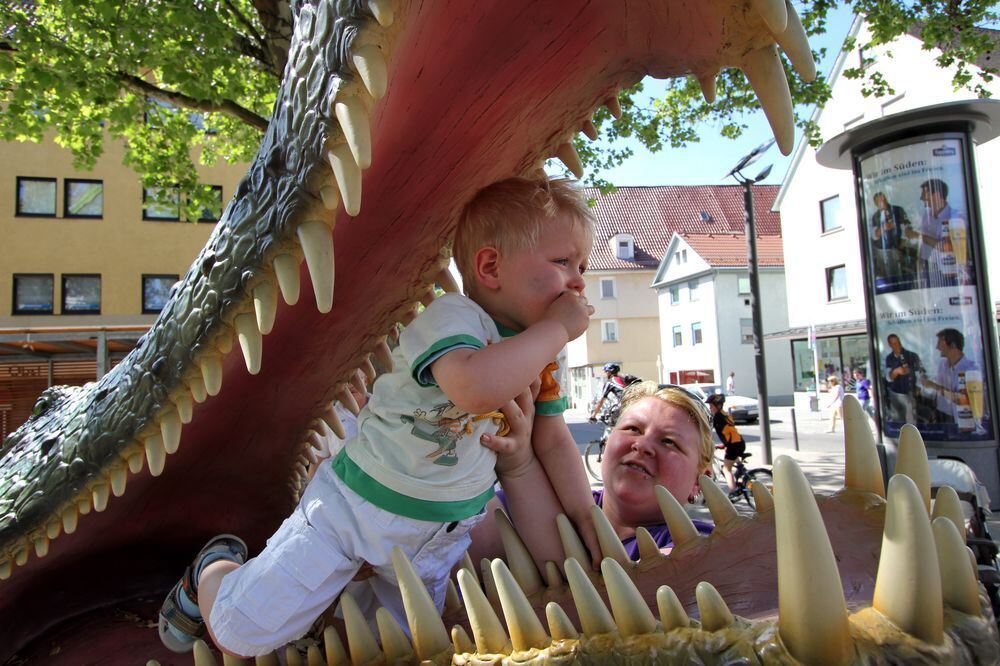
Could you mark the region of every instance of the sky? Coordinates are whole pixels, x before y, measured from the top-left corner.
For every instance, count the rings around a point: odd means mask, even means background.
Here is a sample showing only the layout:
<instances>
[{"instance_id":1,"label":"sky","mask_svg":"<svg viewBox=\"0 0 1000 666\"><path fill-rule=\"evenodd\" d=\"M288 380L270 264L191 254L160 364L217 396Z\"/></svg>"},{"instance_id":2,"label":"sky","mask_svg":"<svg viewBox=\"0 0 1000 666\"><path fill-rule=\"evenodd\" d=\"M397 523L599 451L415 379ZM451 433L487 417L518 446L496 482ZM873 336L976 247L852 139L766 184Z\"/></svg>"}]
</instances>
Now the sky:
<instances>
[{"instance_id":1,"label":"sky","mask_svg":"<svg viewBox=\"0 0 1000 666\"><path fill-rule=\"evenodd\" d=\"M656 154L652 154L637 142L631 142L635 154L617 168L603 172L602 177L616 185L679 185L732 184L734 179L725 176L739 160L757 146L774 136L762 111L758 110L747 118L749 127L739 139L722 138L716 125L707 123L699 128L700 141L681 149L665 148ZM851 24L852 15L847 7L840 5L831 13L826 34L809 39L814 48L827 47L827 57L817 63L820 78L828 75ZM756 176L767 164L773 164L772 174L761 183L780 184L789 166L791 158L782 156L775 145L748 170L746 176ZM664 84L648 77L644 80L645 90L662 91ZM813 111L813 107L798 108L799 116L808 117ZM801 131L796 127L796 144L801 138Z\"/></svg>"}]
</instances>

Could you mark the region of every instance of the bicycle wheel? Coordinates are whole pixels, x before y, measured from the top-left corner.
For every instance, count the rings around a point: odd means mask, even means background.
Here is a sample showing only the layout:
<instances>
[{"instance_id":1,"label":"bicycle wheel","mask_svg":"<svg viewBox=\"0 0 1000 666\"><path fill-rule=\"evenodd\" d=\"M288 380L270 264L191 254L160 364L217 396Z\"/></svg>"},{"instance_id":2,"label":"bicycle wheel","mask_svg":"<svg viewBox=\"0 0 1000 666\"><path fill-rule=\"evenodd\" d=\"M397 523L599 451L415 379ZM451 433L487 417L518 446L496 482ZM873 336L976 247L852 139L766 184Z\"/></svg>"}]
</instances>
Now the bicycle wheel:
<instances>
[{"instance_id":1,"label":"bicycle wheel","mask_svg":"<svg viewBox=\"0 0 1000 666\"><path fill-rule=\"evenodd\" d=\"M584 462L588 473L595 481L602 482L600 463L603 453L600 440L594 440L588 443L584 456Z\"/></svg>"},{"instance_id":2,"label":"bicycle wheel","mask_svg":"<svg viewBox=\"0 0 1000 666\"><path fill-rule=\"evenodd\" d=\"M755 469L747 471L744 477L742 485L742 491L745 499L749 506L755 510L755 504L751 487L753 482L757 481L767 486L769 491L773 485L772 471L764 468L755 468Z\"/></svg>"}]
</instances>

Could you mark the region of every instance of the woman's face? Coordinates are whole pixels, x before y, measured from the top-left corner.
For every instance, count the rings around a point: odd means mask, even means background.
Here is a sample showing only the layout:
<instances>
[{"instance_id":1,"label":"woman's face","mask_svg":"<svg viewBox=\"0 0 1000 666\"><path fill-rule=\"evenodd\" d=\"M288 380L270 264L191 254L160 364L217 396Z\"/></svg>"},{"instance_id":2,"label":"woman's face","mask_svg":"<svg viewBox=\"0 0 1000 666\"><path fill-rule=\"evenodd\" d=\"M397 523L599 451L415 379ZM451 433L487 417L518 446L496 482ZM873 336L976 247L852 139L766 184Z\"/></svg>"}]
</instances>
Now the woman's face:
<instances>
[{"instance_id":1,"label":"woman's face","mask_svg":"<svg viewBox=\"0 0 1000 666\"><path fill-rule=\"evenodd\" d=\"M646 397L637 402L620 417L609 438L602 468L605 490L605 504L612 503L620 521L627 525L658 523L663 521L655 496L654 485L664 485L682 505L686 503L696 483L700 465L700 439L698 427L685 410L654 397Z\"/></svg>"}]
</instances>

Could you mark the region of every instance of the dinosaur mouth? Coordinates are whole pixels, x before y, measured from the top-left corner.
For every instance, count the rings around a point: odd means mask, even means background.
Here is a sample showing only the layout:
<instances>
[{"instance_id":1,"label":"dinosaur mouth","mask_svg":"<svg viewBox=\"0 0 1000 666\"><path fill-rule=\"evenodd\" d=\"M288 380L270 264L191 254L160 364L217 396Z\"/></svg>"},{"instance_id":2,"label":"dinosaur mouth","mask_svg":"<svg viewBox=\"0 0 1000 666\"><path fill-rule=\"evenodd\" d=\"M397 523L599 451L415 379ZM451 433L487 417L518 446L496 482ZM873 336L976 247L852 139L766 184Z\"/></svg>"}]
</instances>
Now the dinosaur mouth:
<instances>
[{"instance_id":1,"label":"dinosaur mouth","mask_svg":"<svg viewBox=\"0 0 1000 666\"><path fill-rule=\"evenodd\" d=\"M741 66L757 92L783 152L792 149L792 114L784 72L773 44L776 38L804 76L815 74L801 27L791 10L784 30L773 13L783 2L700 0L559 3L367 2L319 0L299 3L284 82L261 150L209 241L150 331L128 358L100 381L40 406L38 415L4 442L0 471L0 662L13 657L47 663L130 663L153 656L171 662L151 627L160 599L204 540L219 532L239 533L255 552L292 508L315 456L309 445L310 428L340 427L328 407L335 398L351 406L347 383L387 362L387 336L411 319L435 282L452 287L442 273L458 212L471 195L492 181L535 172L546 158L557 156L573 171L581 170L571 141L578 130L594 135L593 113L604 104L615 113L617 91L645 76L697 76L707 97L714 97L714 76L722 66ZM772 568L767 590L750 591L738 611L751 616L776 612ZM728 563L723 553L705 545L697 566L675 578L692 580ZM871 594L871 584L857 584L858 598Z\"/></svg>"}]
</instances>

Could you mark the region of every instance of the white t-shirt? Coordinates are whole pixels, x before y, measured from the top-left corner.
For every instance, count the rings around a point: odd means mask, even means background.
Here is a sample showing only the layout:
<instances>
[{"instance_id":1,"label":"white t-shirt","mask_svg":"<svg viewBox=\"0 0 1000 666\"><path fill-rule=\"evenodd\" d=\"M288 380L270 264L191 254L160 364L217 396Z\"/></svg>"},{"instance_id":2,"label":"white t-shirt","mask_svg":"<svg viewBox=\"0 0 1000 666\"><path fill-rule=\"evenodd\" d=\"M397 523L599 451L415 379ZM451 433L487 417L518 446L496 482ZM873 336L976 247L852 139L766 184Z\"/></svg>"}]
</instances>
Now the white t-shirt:
<instances>
[{"instance_id":1,"label":"white t-shirt","mask_svg":"<svg viewBox=\"0 0 1000 666\"><path fill-rule=\"evenodd\" d=\"M459 410L435 383L429 367L444 354L461 348L480 349L515 333L502 330L478 304L461 294L446 294L438 298L405 328L393 356L395 370L378 378L373 387L372 396L358 418L358 436L349 441L333 462L336 473L351 489L380 508L415 519L448 522L476 515L493 495L496 455L479 443L482 434L495 434L503 418L499 411L475 416ZM566 405L556 374L555 363L545 368L550 376L547 393L545 375L537 409L538 414L561 414Z\"/></svg>"}]
</instances>

